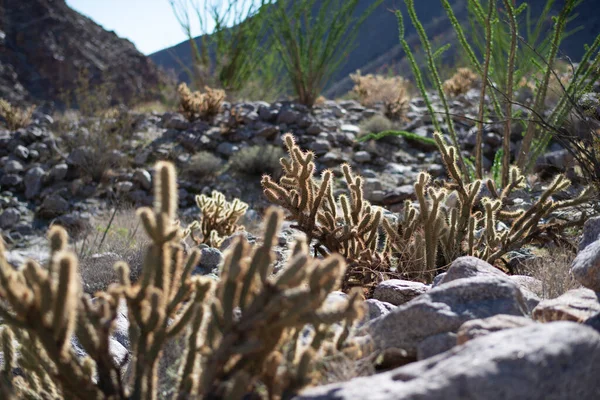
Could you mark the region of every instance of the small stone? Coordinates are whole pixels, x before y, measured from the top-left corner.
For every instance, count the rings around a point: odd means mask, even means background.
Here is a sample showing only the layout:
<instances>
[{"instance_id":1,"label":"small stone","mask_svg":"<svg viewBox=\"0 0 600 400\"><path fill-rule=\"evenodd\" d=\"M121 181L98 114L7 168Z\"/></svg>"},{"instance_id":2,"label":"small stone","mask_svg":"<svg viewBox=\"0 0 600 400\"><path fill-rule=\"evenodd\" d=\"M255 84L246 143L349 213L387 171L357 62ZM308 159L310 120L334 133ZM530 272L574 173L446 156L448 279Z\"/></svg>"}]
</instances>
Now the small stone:
<instances>
[{"instance_id":1,"label":"small stone","mask_svg":"<svg viewBox=\"0 0 600 400\"><path fill-rule=\"evenodd\" d=\"M570 271L575 279L584 286L597 292L600 292L600 239L590 244L580 251L572 263Z\"/></svg>"},{"instance_id":2,"label":"small stone","mask_svg":"<svg viewBox=\"0 0 600 400\"><path fill-rule=\"evenodd\" d=\"M420 282L409 281L398 279L391 279L389 280L385 280L378 284L373 293L373 298L385 302L390 303L397 306L405 303L420 295L426 293L430 287Z\"/></svg>"},{"instance_id":3,"label":"small stone","mask_svg":"<svg viewBox=\"0 0 600 400\"><path fill-rule=\"evenodd\" d=\"M4 210L0 215L0 229L6 230L11 228L19 222L21 214L16 208L11 207Z\"/></svg>"},{"instance_id":4,"label":"small stone","mask_svg":"<svg viewBox=\"0 0 600 400\"><path fill-rule=\"evenodd\" d=\"M6 163L3 168L4 173L9 174L13 174L22 172L24 170L23 166L19 161L15 160L11 160L7 162Z\"/></svg>"},{"instance_id":5,"label":"small stone","mask_svg":"<svg viewBox=\"0 0 600 400\"><path fill-rule=\"evenodd\" d=\"M354 154L353 158L356 162L360 163L364 163L372 161L371 160L371 156L369 152L365 151L359 151Z\"/></svg>"},{"instance_id":6,"label":"small stone","mask_svg":"<svg viewBox=\"0 0 600 400\"><path fill-rule=\"evenodd\" d=\"M134 185L132 182L128 181L121 181L123 182L118 182L116 185L117 192L122 193L126 193L132 190L132 189Z\"/></svg>"},{"instance_id":7,"label":"small stone","mask_svg":"<svg viewBox=\"0 0 600 400\"><path fill-rule=\"evenodd\" d=\"M34 167L29 170L25 175L24 179L25 189L25 196L27 199L31 199L38 195L41 189L42 185L42 179L45 175L45 171L40 167Z\"/></svg>"},{"instance_id":8,"label":"small stone","mask_svg":"<svg viewBox=\"0 0 600 400\"><path fill-rule=\"evenodd\" d=\"M529 318L520 316L499 314L488 318L471 320L464 323L459 329L457 337L457 344L463 344L470 340L487 335L493 332L526 326L536 323Z\"/></svg>"},{"instance_id":9,"label":"small stone","mask_svg":"<svg viewBox=\"0 0 600 400\"><path fill-rule=\"evenodd\" d=\"M29 157L30 152L28 148L22 145L18 145L14 150L13 153L18 157L25 160L26 159Z\"/></svg>"},{"instance_id":10,"label":"small stone","mask_svg":"<svg viewBox=\"0 0 600 400\"><path fill-rule=\"evenodd\" d=\"M61 163L56 165L51 168L48 175L51 180L55 182L59 182L65 179L66 176L68 171L68 165L64 163Z\"/></svg>"},{"instance_id":11,"label":"small stone","mask_svg":"<svg viewBox=\"0 0 600 400\"><path fill-rule=\"evenodd\" d=\"M50 219L59 216L68 212L69 208L69 203L65 199L60 196L56 195L51 195L46 197L43 202L38 211L38 214L40 218Z\"/></svg>"},{"instance_id":12,"label":"small stone","mask_svg":"<svg viewBox=\"0 0 600 400\"><path fill-rule=\"evenodd\" d=\"M193 274L197 274L204 275L211 273L215 273L218 269L223 260L223 256L222 252L217 249L212 247L207 246L201 249L201 255L199 264L196 267L193 272Z\"/></svg>"},{"instance_id":13,"label":"small stone","mask_svg":"<svg viewBox=\"0 0 600 400\"><path fill-rule=\"evenodd\" d=\"M229 156L238 151L240 147L229 142L222 142L217 146L216 151L216 152L225 156Z\"/></svg>"},{"instance_id":14,"label":"small stone","mask_svg":"<svg viewBox=\"0 0 600 400\"><path fill-rule=\"evenodd\" d=\"M150 190L152 187L152 179L150 174L147 170L143 169L139 169L134 172L134 177L135 181L139 183L142 188L146 190Z\"/></svg>"},{"instance_id":15,"label":"small stone","mask_svg":"<svg viewBox=\"0 0 600 400\"><path fill-rule=\"evenodd\" d=\"M585 223L583 229L583 235L581 241L579 245L579 251L583 250L586 247L592 243L600 239L600 216L596 216L588 219Z\"/></svg>"}]
</instances>

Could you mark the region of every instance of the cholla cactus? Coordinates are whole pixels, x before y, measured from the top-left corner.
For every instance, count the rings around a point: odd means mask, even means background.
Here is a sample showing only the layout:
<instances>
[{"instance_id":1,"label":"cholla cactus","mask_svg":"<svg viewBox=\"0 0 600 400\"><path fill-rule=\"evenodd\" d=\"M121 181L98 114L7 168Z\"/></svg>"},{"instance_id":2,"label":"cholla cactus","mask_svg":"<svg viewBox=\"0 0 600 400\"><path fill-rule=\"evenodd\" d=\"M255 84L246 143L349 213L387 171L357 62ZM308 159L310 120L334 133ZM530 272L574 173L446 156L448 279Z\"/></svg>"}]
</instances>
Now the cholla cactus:
<instances>
[{"instance_id":1,"label":"cholla cactus","mask_svg":"<svg viewBox=\"0 0 600 400\"><path fill-rule=\"evenodd\" d=\"M317 334L310 345L300 344L297 339L307 324L320 327L324 333L335 322L344 322L346 328L334 338L332 346L340 347L346 340L351 322L360 314L359 296L353 293L347 303L338 307L323 307L327 294L338 286L345 269L344 261L339 255L317 260L308 257L306 243L297 242L287 267L277 275L271 274L275 258L272 247L276 239L281 219L281 213L273 209L267 212L264 243L253 250L243 238L238 239L226 253L221 282L190 275L200 258L199 251L193 250L185 261L180 241L182 234L175 219L177 202L174 167L162 162L156 165L155 206L137 211L152 242L148 249L141 276L137 282L130 282L128 267L124 262L114 265L120 279L93 300L82 292L75 255L68 250L67 235L61 227L53 227L49 233L51 256L48 266L44 268L29 260L21 270L14 270L4 259L4 246L0 243L0 315L5 326L0 335L5 362L0 393L16 394L17 398L156 399L158 390L157 372L165 342L183 333L186 337L183 357L180 362L180 377L172 398L241 398L262 381L272 399L281 396L284 391L295 390L310 382L313 359L326 350L323 338ZM129 321L130 356L122 361L128 364L127 371L109 352L112 326L121 301L126 304ZM88 356L82 357L73 347L74 337ZM11 373L17 365L22 369L22 377Z\"/></svg>"},{"instance_id":2,"label":"cholla cactus","mask_svg":"<svg viewBox=\"0 0 600 400\"><path fill-rule=\"evenodd\" d=\"M221 193L217 191L213 191L211 197L204 195L196 196L196 202L201 212L200 220L192 222L184 232L184 237L188 235L198 244L203 243L213 247L218 247L225 237L229 236L238 231L244 228L236 223L246 212L249 206L238 199L234 199L231 203L226 201L225 196ZM200 230L202 236L198 238L195 234L196 230Z\"/></svg>"},{"instance_id":3,"label":"cholla cactus","mask_svg":"<svg viewBox=\"0 0 600 400\"><path fill-rule=\"evenodd\" d=\"M292 135L288 134L283 137L291 159L280 159L285 173L277 184L268 176L264 176L262 180L265 194L270 201L287 209L290 213L289 219L296 221L295 227L307 234L309 244L314 238L316 251L325 255L327 251L343 255L349 264L344 283L345 289L355 286L368 286L382 278L382 274L390 271L384 254L378 250L379 241L378 231L382 218L382 210L369 204L364 198L361 177L353 174L349 165L343 165L342 170L351 196L341 195L336 202L333 193L331 171L326 170L318 182L313 176L315 168L313 153L302 151L295 142Z\"/></svg>"},{"instance_id":4,"label":"cholla cactus","mask_svg":"<svg viewBox=\"0 0 600 400\"><path fill-rule=\"evenodd\" d=\"M205 120L212 118L220 112L222 104L225 98L225 92L220 89L212 89L208 87L205 87L205 93L197 91L192 92L185 83L181 83L177 89L180 99L180 110L189 121L194 121L198 119Z\"/></svg>"}]
</instances>

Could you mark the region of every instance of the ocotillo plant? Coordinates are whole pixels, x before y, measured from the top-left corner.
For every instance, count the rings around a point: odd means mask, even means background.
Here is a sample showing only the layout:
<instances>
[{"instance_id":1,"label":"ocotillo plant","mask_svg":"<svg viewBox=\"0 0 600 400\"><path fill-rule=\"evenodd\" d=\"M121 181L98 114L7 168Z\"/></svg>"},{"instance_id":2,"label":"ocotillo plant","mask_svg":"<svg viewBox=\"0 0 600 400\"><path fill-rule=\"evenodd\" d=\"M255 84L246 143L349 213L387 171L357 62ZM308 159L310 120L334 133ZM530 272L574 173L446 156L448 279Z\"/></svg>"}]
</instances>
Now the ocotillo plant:
<instances>
[{"instance_id":1,"label":"ocotillo plant","mask_svg":"<svg viewBox=\"0 0 600 400\"><path fill-rule=\"evenodd\" d=\"M334 255L321 260L311 259L302 240L295 245L287 267L276 275L271 274L275 258L274 249L282 213L272 209L267 212L263 244L252 250L244 239L237 239L226 254L220 282L192 275L192 271L199 261L200 253L193 249L185 261L180 240L182 234L176 221L177 192L174 168L170 163L159 162L156 166L155 207L141 209L138 213L151 240L140 279L132 284L126 263L115 264L120 279L93 299L82 293L76 255L69 251L67 234L61 227L53 227L49 233L51 257L45 268L30 260L18 271L6 263L4 246L0 241L0 314L3 326L0 338L5 361L0 380L0 392L22 398L45 399L156 399L159 390L157 378L159 361L167 341L185 333L186 340L179 366L179 381L169 398L242 398L260 386L266 388L271 399L291 393L311 381L312 361L331 349L343 349L353 320L360 314L361 307L356 292L344 305L323 307L328 294L339 286L345 267L344 259ZM120 302L125 305L129 319L129 340L131 344L128 355L120 359L111 352L112 331ZM345 327L328 342L324 337L334 322L342 322ZM307 323L318 328L312 339L301 343L298 338L306 333Z\"/></svg>"}]
</instances>

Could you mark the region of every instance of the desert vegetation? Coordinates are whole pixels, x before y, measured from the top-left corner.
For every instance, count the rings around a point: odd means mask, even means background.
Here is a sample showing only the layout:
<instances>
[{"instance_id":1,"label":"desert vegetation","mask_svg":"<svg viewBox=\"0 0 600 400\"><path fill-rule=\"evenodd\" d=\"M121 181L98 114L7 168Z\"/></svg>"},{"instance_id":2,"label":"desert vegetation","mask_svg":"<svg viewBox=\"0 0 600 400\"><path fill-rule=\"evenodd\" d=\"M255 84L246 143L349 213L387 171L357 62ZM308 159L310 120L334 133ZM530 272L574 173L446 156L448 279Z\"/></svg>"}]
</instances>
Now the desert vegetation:
<instances>
[{"instance_id":1,"label":"desert vegetation","mask_svg":"<svg viewBox=\"0 0 600 400\"><path fill-rule=\"evenodd\" d=\"M459 398L467 391L476 399L517 398L595 398L600 391L597 380L600 339L600 250L598 194L600 187L600 33L583 50L582 60L569 60L560 55L582 1L568 0L559 6L548 0L540 15L531 17L529 3L500 0L438 1L449 30L441 37L414 0L389 13L399 26L399 48L408 68L398 74L391 67L350 74L347 95L332 101L323 97L333 76L348 59L364 22L382 7L383 1L300 0L199 2L173 0L169 3L189 42L191 58L168 89L176 99L165 113L115 104L111 86L91 87L85 73L77 90L67 96L79 109L49 115L0 100L0 116L7 130L0 133L0 395L8 399L258 399L364 398L369 390L377 398ZM192 18L197 18L203 36L192 37Z\"/></svg>"}]
</instances>

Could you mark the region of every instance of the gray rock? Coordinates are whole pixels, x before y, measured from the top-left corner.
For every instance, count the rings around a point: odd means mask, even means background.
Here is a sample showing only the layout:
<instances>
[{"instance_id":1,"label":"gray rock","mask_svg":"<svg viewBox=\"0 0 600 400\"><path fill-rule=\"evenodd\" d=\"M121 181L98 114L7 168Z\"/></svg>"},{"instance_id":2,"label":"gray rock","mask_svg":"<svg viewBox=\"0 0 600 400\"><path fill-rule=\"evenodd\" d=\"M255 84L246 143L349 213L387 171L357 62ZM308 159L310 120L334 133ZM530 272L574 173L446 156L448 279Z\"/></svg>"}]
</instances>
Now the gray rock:
<instances>
[{"instance_id":1,"label":"gray rock","mask_svg":"<svg viewBox=\"0 0 600 400\"><path fill-rule=\"evenodd\" d=\"M584 322L589 318L600 312L600 304L597 292L585 288L579 288L570 290L555 299L548 299L541 301L532 313L533 318L538 321L545 322L565 320L579 322Z\"/></svg>"},{"instance_id":2,"label":"gray rock","mask_svg":"<svg viewBox=\"0 0 600 400\"><path fill-rule=\"evenodd\" d=\"M125 193L129 192L133 189L134 185L132 182L128 181L121 181L123 182L118 182L115 186L118 193Z\"/></svg>"},{"instance_id":3,"label":"gray rock","mask_svg":"<svg viewBox=\"0 0 600 400\"><path fill-rule=\"evenodd\" d=\"M11 207L4 210L0 215L0 229L6 230L11 228L18 223L21 217L21 214L18 209Z\"/></svg>"},{"instance_id":4,"label":"gray rock","mask_svg":"<svg viewBox=\"0 0 600 400\"><path fill-rule=\"evenodd\" d=\"M420 343L417 348L417 360L423 360L434 356L449 350L457 345L457 334L452 332L444 333L431 336L427 338Z\"/></svg>"},{"instance_id":5,"label":"gray rock","mask_svg":"<svg viewBox=\"0 0 600 400\"><path fill-rule=\"evenodd\" d=\"M3 169L4 173L9 174L14 174L22 172L24 170L23 166L19 161L15 160L9 160L9 161L5 163Z\"/></svg>"},{"instance_id":6,"label":"gray rock","mask_svg":"<svg viewBox=\"0 0 600 400\"><path fill-rule=\"evenodd\" d=\"M570 271L575 279L584 286L595 291L600 291L600 240L598 240L588 245L582 250L578 254L572 263Z\"/></svg>"},{"instance_id":7,"label":"gray rock","mask_svg":"<svg viewBox=\"0 0 600 400\"><path fill-rule=\"evenodd\" d=\"M410 281L398 279L392 279L386 280L378 284L373 293L373 298L385 302L390 303L397 306L405 303L420 295L425 293L429 290L429 286L419 282Z\"/></svg>"},{"instance_id":8,"label":"gray rock","mask_svg":"<svg viewBox=\"0 0 600 400\"><path fill-rule=\"evenodd\" d=\"M536 323L530 318L512 315L505 315L502 314L483 319L477 319L465 322L459 329L457 336L457 344L463 344L470 340L474 339L478 337L487 335L493 332L527 326Z\"/></svg>"},{"instance_id":9,"label":"gray rock","mask_svg":"<svg viewBox=\"0 0 600 400\"><path fill-rule=\"evenodd\" d=\"M152 187L152 179L150 174L147 170L143 169L139 169L134 172L134 177L135 181L139 183L141 187L145 190L150 190Z\"/></svg>"},{"instance_id":10,"label":"gray rock","mask_svg":"<svg viewBox=\"0 0 600 400\"><path fill-rule=\"evenodd\" d=\"M51 168L48 174L49 179L55 182L59 182L65 179L66 176L68 171L68 165L64 163L61 163L56 165Z\"/></svg>"},{"instance_id":11,"label":"gray rock","mask_svg":"<svg viewBox=\"0 0 600 400\"><path fill-rule=\"evenodd\" d=\"M585 248L592 243L600 239L600 216L596 216L588 219L585 223L583 229L583 235L580 243L579 244L579 252Z\"/></svg>"},{"instance_id":12,"label":"gray rock","mask_svg":"<svg viewBox=\"0 0 600 400\"><path fill-rule=\"evenodd\" d=\"M597 361L600 357L600 334L588 327L569 322L558 322L549 324L540 324L493 333L473 340L437 356L401 367L391 371L367 377L356 378L349 381L308 389L294 399L301 400L349 399L394 400L446 400L450 399L473 400L507 400L517 399L540 400L557 400L570 399L591 400L600 398L600 365Z\"/></svg>"},{"instance_id":13,"label":"gray rock","mask_svg":"<svg viewBox=\"0 0 600 400\"><path fill-rule=\"evenodd\" d=\"M299 119L300 115L298 112L291 110L281 110L277 118L277 123L280 124L285 124L290 125L295 123Z\"/></svg>"},{"instance_id":14,"label":"gray rock","mask_svg":"<svg viewBox=\"0 0 600 400\"><path fill-rule=\"evenodd\" d=\"M323 155L327 153L331 148L331 144L328 140L324 139L317 139L307 147L317 155Z\"/></svg>"},{"instance_id":15,"label":"gray rock","mask_svg":"<svg viewBox=\"0 0 600 400\"><path fill-rule=\"evenodd\" d=\"M369 152L365 151L356 151L358 152L354 153L353 159L357 162L359 163L363 163L370 162L371 160L371 156Z\"/></svg>"},{"instance_id":16,"label":"gray rock","mask_svg":"<svg viewBox=\"0 0 600 400\"><path fill-rule=\"evenodd\" d=\"M446 272L439 274L438 275L434 277L432 284L432 288L435 287L439 286L441 281L443 280L446 274Z\"/></svg>"},{"instance_id":17,"label":"gray rock","mask_svg":"<svg viewBox=\"0 0 600 400\"><path fill-rule=\"evenodd\" d=\"M65 199L60 196L56 195L51 195L46 197L43 202L38 211L38 215L40 218L44 218L48 219L56 217L66 213L69 211L69 203Z\"/></svg>"},{"instance_id":18,"label":"gray rock","mask_svg":"<svg viewBox=\"0 0 600 400\"><path fill-rule=\"evenodd\" d=\"M347 132L356 135L360 134L360 127L359 127L355 125L347 124L343 124L342 126L341 124L340 130L343 132Z\"/></svg>"},{"instance_id":19,"label":"gray rock","mask_svg":"<svg viewBox=\"0 0 600 400\"><path fill-rule=\"evenodd\" d=\"M451 265L438 285L442 285L451 281L458 279L477 276L487 275L498 276L504 278L508 278L508 275L484 261L475 257L469 256L464 256L456 259Z\"/></svg>"},{"instance_id":20,"label":"gray rock","mask_svg":"<svg viewBox=\"0 0 600 400\"><path fill-rule=\"evenodd\" d=\"M24 177L25 192L25 196L27 199L31 199L37 196L40 192L42 185L42 180L45 175L45 171L40 167L34 167L27 171Z\"/></svg>"},{"instance_id":21,"label":"gray rock","mask_svg":"<svg viewBox=\"0 0 600 400\"><path fill-rule=\"evenodd\" d=\"M163 127L167 129L184 130L188 129L190 125L183 115L178 113L167 113L163 115Z\"/></svg>"},{"instance_id":22,"label":"gray rock","mask_svg":"<svg viewBox=\"0 0 600 400\"><path fill-rule=\"evenodd\" d=\"M193 271L192 273L195 274L206 275L206 274L218 272L218 269L223 260L223 256L222 252L215 248L206 246L201 249L201 255L199 263Z\"/></svg>"},{"instance_id":23,"label":"gray rock","mask_svg":"<svg viewBox=\"0 0 600 400\"><path fill-rule=\"evenodd\" d=\"M218 145L216 149L217 153L221 154L225 156L229 156L233 154L235 152L239 150L239 147L229 142L223 142Z\"/></svg>"},{"instance_id":24,"label":"gray rock","mask_svg":"<svg viewBox=\"0 0 600 400\"><path fill-rule=\"evenodd\" d=\"M84 166L90 162L88 161L92 158L93 150L89 147L79 147L71 151L67 159L67 162L72 165L79 166Z\"/></svg>"},{"instance_id":25,"label":"gray rock","mask_svg":"<svg viewBox=\"0 0 600 400\"><path fill-rule=\"evenodd\" d=\"M364 302L366 307L366 311L364 319L367 321L372 320L381 316L387 314L391 311L397 307L392 304L388 303L374 299L369 299Z\"/></svg>"},{"instance_id":26,"label":"gray rock","mask_svg":"<svg viewBox=\"0 0 600 400\"><path fill-rule=\"evenodd\" d=\"M29 149L26 147L22 145L17 145L13 152L17 157L18 157L25 160L26 159L29 157L30 153Z\"/></svg>"},{"instance_id":27,"label":"gray rock","mask_svg":"<svg viewBox=\"0 0 600 400\"><path fill-rule=\"evenodd\" d=\"M23 180L19 175L15 174L4 174L0 180L0 186L15 187L20 186Z\"/></svg>"},{"instance_id":28,"label":"gray rock","mask_svg":"<svg viewBox=\"0 0 600 400\"><path fill-rule=\"evenodd\" d=\"M400 306L388 314L371 322L367 329L374 339L376 346L382 349L397 348L405 350L409 356L416 355L417 345L428 337L442 333L456 332L463 323L471 319L484 318L499 314L527 315L527 308L523 296L517 285L509 280L493 276L478 276L449 282L432 289L426 293Z\"/></svg>"},{"instance_id":29,"label":"gray rock","mask_svg":"<svg viewBox=\"0 0 600 400\"><path fill-rule=\"evenodd\" d=\"M401 203L408 199L416 199L415 189L413 185L403 185L393 189L392 191L388 192L382 202L386 205Z\"/></svg>"}]
</instances>

